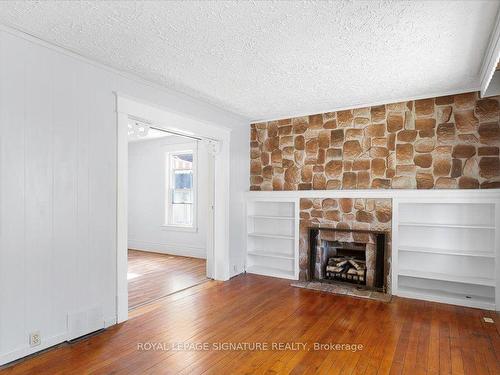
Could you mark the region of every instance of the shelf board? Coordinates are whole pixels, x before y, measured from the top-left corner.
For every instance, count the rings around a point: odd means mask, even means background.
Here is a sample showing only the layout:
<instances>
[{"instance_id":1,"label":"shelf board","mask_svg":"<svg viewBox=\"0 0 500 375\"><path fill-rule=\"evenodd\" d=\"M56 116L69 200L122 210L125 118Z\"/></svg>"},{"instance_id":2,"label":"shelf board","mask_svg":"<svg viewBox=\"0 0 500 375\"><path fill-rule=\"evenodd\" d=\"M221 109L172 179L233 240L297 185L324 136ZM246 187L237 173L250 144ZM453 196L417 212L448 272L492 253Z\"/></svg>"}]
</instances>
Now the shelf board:
<instances>
[{"instance_id":1,"label":"shelf board","mask_svg":"<svg viewBox=\"0 0 500 375\"><path fill-rule=\"evenodd\" d=\"M262 251L248 251L247 254L252 256L267 257L281 259L293 260L296 258L293 256L287 255L285 254L277 253Z\"/></svg>"},{"instance_id":2,"label":"shelf board","mask_svg":"<svg viewBox=\"0 0 500 375\"><path fill-rule=\"evenodd\" d=\"M247 267L246 272L249 273L262 275L267 276L282 278L291 279L295 279L295 276L293 271L288 271L276 268L271 267L259 266L254 265L252 266Z\"/></svg>"},{"instance_id":3,"label":"shelf board","mask_svg":"<svg viewBox=\"0 0 500 375\"><path fill-rule=\"evenodd\" d=\"M247 215L251 218L258 219L264 219L283 220L295 220L295 217L283 216L279 216L261 215Z\"/></svg>"},{"instance_id":4,"label":"shelf board","mask_svg":"<svg viewBox=\"0 0 500 375\"><path fill-rule=\"evenodd\" d=\"M445 274L441 273L429 272L413 270L408 270L400 269L398 275L403 276L419 278L435 280L455 282L459 283L472 284L486 286L495 286L495 279L480 277L462 276Z\"/></svg>"},{"instance_id":5,"label":"shelf board","mask_svg":"<svg viewBox=\"0 0 500 375\"><path fill-rule=\"evenodd\" d=\"M400 221L399 226L406 226L427 227L438 227L451 228L472 229L485 229L492 230L497 229L493 226L472 225L468 225L446 224L432 223L405 222L401 222Z\"/></svg>"},{"instance_id":6,"label":"shelf board","mask_svg":"<svg viewBox=\"0 0 500 375\"><path fill-rule=\"evenodd\" d=\"M437 254L455 256L479 257L486 258L495 258L495 254L493 252L481 251L470 251L450 250L435 248L418 247L410 246L400 246L399 251L407 252L411 252L431 254Z\"/></svg>"},{"instance_id":7,"label":"shelf board","mask_svg":"<svg viewBox=\"0 0 500 375\"><path fill-rule=\"evenodd\" d=\"M436 302L472 307L495 310L495 304L493 298L455 293L432 289L411 287L407 286L399 286L397 295L403 297L419 299ZM472 298L467 298L468 296Z\"/></svg>"},{"instance_id":8,"label":"shelf board","mask_svg":"<svg viewBox=\"0 0 500 375\"><path fill-rule=\"evenodd\" d=\"M254 232L252 233L248 233L248 236L259 237L275 238L282 239L293 240L294 238L294 236L281 235L277 234L267 233L262 233Z\"/></svg>"}]
</instances>

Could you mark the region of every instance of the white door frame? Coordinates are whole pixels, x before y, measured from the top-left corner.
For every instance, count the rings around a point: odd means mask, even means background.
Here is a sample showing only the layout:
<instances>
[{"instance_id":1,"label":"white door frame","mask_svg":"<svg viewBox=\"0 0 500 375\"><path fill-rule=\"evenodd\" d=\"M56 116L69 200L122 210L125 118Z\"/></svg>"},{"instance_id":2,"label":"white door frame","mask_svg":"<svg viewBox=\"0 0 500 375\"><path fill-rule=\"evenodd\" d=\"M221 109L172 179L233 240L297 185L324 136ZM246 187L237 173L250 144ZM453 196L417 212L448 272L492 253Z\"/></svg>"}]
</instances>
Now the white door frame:
<instances>
[{"instance_id":1,"label":"white door frame","mask_svg":"<svg viewBox=\"0 0 500 375\"><path fill-rule=\"evenodd\" d=\"M215 145L212 149L214 169L213 216L208 228L213 227L213 231L208 230L207 265L212 270L208 270L207 275L217 280L229 280L229 268L229 174L230 158L229 154L230 136L230 130L211 123L206 123L182 114L175 113L157 106L148 104L116 92L117 128L117 248L116 252L117 260L116 285L117 293L116 307L117 311L117 323L122 322L128 319L128 291L127 276L128 222L128 122L130 117L146 121L161 129L189 136L194 136L206 140Z\"/></svg>"}]
</instances>

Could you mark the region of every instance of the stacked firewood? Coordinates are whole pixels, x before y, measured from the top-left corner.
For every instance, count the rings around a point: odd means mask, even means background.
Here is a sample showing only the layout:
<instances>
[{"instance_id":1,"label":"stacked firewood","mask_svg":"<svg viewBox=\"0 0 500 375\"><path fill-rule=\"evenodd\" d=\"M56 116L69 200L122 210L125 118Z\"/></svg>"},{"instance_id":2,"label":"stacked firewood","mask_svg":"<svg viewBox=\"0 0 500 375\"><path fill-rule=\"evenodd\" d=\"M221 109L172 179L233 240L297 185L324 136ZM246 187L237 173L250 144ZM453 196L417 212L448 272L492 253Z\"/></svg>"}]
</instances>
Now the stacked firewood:
<instances>
[{"instance_id":1,"label":"stacked firewood","mask_svg":"<svg viewBox=\"0 0 500 375\"><path fill-rule=\"evenodd\" d=\"M326 267L326 274L327 278L334 279L339 279L347 281L364 282L366 277L366 262L363 260L356 259L352 257L333 257L328 259L328 263Z\"/></svg>"}]
</instances>

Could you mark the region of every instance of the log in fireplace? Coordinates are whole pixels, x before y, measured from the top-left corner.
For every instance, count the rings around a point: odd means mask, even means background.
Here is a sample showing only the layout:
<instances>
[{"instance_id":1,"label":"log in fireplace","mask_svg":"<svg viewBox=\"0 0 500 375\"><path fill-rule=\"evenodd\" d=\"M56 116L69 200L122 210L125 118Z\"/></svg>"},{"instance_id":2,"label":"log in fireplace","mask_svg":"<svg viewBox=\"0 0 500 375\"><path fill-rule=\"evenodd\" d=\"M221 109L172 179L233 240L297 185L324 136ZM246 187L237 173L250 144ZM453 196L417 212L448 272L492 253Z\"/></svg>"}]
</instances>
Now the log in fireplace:
<instances>
[{"instance_id":1,"label":"log in fireplace","mask_svg":"<svg viewBox=\"0 0 500 375\"><path fill-rule=\"evenodd\" d=\"M329 283L342 282L353 283L363 288L385 292L386 288L384 277L386 240L386 233L379 231L324 228L310 228L309 271L309 281L316 281Z\"/></svg>"}]
</instances>

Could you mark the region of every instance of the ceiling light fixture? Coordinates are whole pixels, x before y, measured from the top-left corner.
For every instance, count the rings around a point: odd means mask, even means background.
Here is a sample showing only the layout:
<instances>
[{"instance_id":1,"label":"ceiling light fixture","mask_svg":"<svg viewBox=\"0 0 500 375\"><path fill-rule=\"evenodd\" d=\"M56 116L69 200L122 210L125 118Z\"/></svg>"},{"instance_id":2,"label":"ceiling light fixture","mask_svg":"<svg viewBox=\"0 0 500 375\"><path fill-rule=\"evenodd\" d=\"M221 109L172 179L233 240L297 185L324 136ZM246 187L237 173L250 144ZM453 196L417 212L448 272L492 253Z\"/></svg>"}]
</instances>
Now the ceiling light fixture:
<instances>
[{"instance_id":1,"label":"ceiling light fixture","mask_svg":"<svg viewBox=\"0 0 500 375\"><path fill-rule=\"evenodd\" d=\"M130 138L134 139L143 138L147 136L149 131L150 126L147 124L136 121L134 121L128 123L128 134Z\"/></svg>"}]
</instances>

